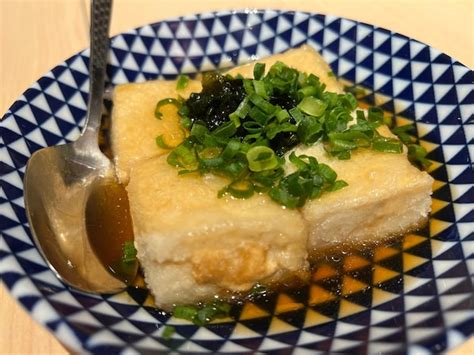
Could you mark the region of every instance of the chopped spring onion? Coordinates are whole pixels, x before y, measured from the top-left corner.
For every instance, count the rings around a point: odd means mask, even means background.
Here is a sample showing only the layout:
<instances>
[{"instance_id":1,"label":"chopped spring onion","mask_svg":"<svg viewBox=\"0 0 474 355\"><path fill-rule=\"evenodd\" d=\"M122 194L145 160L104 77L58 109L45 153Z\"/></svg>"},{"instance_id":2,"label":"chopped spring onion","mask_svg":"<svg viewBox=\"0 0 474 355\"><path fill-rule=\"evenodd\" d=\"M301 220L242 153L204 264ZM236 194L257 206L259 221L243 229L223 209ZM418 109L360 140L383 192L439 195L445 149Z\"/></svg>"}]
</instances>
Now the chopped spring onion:
<instances>
[{"instance_id":1,"label":"chopped spring onion","mask_svg":"<svg viewBox=\"0 0 474 355\"><path fill-rule=\"evenodd\" d=\"M300 141L305 144L310 144L315 143L318 139L322 137L323 133L323 127L319 121L312 117L304 116L303 117L297 128L297 135Z\"/></svg>"},{"instance_id":2,"label":"chopped spring onion","mask_svg":"<svg viewBox=\"0 0 474 355\"><path fill-rule=\"evenodd\" d=\"M400 153L404 150L403 149L402 143L398 140L393 138L389 138L380 136L374 139L372 145L372 149L376 150L377 151L388 153Z\"/></svg>"},{"instance_id":3,"label":"chopped spring onion","mask_svg":"<svg viewBox=\"0 0 474 355\"><path fill-rule=\"evenodd\" d=\"M427 152L425 148L417 144L411 144L409 145L408 146L408 157L410 161L414 164L419 164L423 167L421 168L427 169L431 164L432 166L432 162L427 159L426 158Z\"/></svg>"},{"instance_id":4,"label":"chopped spring onion","mask_svg":"<svg viewBox=\"0 0 474 355\"><path fill-rule=\"evenodd\" d=\"M331 184L335 182L336 181L337 175L335 171L327 165L325 164L319 164L319 173L327 182Z\"/></svg>"},{"instance_id":5,"label":"chopped spring onion","mask_svg":"<svg viewBox=\"0 0 474 355\"><path fill-rule=\"evenodd\" d=\"M160 100L157 104L155 110L155 117L159 119L162 119L161 107L165 106L166 105L170 105L170 104L175 106L179 109L181 108L182 104L177 99L171 98L167 98Z\"/></svg>"},{"instance_id":6,"label":"chopped spring onion","mask_svg":"<svg viewBox=\"0 0 474 355\"><path fill-rule=\"evenodd\" d=\"M347 182L346 182L342 180L338 180L334 182L334 184L330 187L329 187L328 191L336 191L344 187L348 186Z\"/></svg>"},{"instance_id":7,"label":"chopped spring onion","mask_svg":"<svg viewBox=\"0 0 474 355\"><path fill-rule=\"evenodd\" d=\"M276 107L267 101L262 97L256 94L257 93L253 93L248 96L250 101L257 107L267 114L271 114L275 111Z\"/></svg>"},{"instance_id":8,"label":"chopped spring onion","mask_svg":"<svg viewBox=\"0 0 474 355\"><path fill-rule=\"evenodd\" d=\"M376 107L372 107L368 109L368 120L369 122L373 122L381 124L384 122L383 115L383 110L380 108Z\"/></svg>"},{"instance_id":9,"label":"chopped spring onion","mask_svg":"<svg viewBox=\"0 0 474 355\"><path fill-rule=\"evenodd\" d=\"M298 90L298 94L303 97L312 96L318 95L320 89L314 86L307 86Z\"/></svg>"},{"instance_id":10,"label":"chopped spring onion","mask_svg":"<svg viewBox=\"0 0 474 355\"><path fill-rule=\"evenodd\" d=\"M398 137L402 142L403 143L407 145L415 143L415 140L407 133L415 130L415 126L412 124L408 124L391 129L392 133L393 133L398 136Z\"/></svg>"},{"instance_id":11,"label":"chopped spring onion","mask_svg":"<svg viewBox=\"0 0 474 355\"><path fill-rule=\"evenodd\" d=\"M367 91L363 88L359 86L355 85L351 85L353 86L345 86L344 89L345 92L353 94L355 97L355 98L359 99L367 95Z\"/></svg>"},{"instance_id":12,"label":"chopped spring onion","mask_svg":"<svg viewBox=\"0 0 474 355\"><path fill-rule=\"evenodd\" d=\"M246 96L239 105L234 113L240 118L245 118L249 112L251 107L250 108L248 96L247 98Z\"/></svg>"},{"instance_id":13,"label":"chopped spring onion","mask_svg":"<svg viewBox=\"0 0 474 355\"><path fill-rule=\"evenodd\" d=\"M266 99L268 99L268 95L266 91L265 84L263 81L254 80L253 82L255 93L260 96Z\"/></svg>"},{"instance_id":14,"label":"chopped spring onion","mask_svg":"<svg viewBox=\"0 0 474 355\"><path fill-rule=\"evenodd\" d=\"M181 126L186 129L190 129L192 125L192 120L188 117L185 116L181 118L180 121Z\"/></svg>"},{"instance_id":15,"label":"chopped spring onion","mask_svg":"<svg viewBox=\"0 0 474 355\"><path fill-rule=\"evenodd\" d=\"M254 71L253 72L255 81L256 80L260 80L264 74L265 70L265 64L261 63L256 63L254 67Z\"/></svg>"},{"instance_id":16,"label":"chopped spring onion","mask_svg":"<svg viewBox=\"0 0 474 355\"><path fill-rule=\"evenodd\" d=\"M411 163L424 169L426 169L433 163L426 159L427 153L426 149L418 144L416 144L416 140L407 132L411 132L415 131L415 127L413 124L403 125L404 126L395 127L391 129L392 133L398 136L402 143L406 145L408 149L408 158Z\"/></svg>"},{"instance_id":17,"label":"chopped spring onion","mask_svg":"<svg viewBox=\"0 0 474 355\"><path fill-rule=\"evenodd\" d=\"M271 148L263 146L257 146L252 148L248 151L246 155L248 162L249 168L251 171L258 172L266 170L271 170L277 168L279 164L276 156L274 152Z\"/></svg>"},{"instance_id":18,"label":"chopped spring onion","mask_svg":"<svg viewBox=\"0 0 474 355\"><path fill-rule=\"evenodd\" d=\"M164 140L164 139L163 135L160 135L156 137L156 143L160 148L165 149L173 149L174 147L167 144Z\"/></svg>"},{"instance_id":19,"label":"chopped spring onion","mask_svg":"<svg viewBox=\"0 0 474 355\"><path fill-rule=\"evenodd\" d=\"M248 97L245 97L234 112L229 115L230 120L233 122L236 128L240 127L241 124L240 119L246 117L250 110L249 100Z\"/></svg>"},{"instance_id":20,"label":"chopped spring onion","mask_svg":"<svg viewBox=\"0 0 474 355\"><path fill-rule=\"evenodd\" d=\"M175 148L170 153L167 158L167 162L171 165L178 167L186 168L192 166L197 163L197 159L194 151L192 148L193 143L192 139L188 138Z\"/></svg>"},{"instance_id":21,"label":"chopped spring onion","mask_svg":"<svg viewBox=\"0 0 474 355\"><path fill-rule=\"evenodd\" d=\"M277 136L277 134L284 132L297 132L297 126L293 124L287 122L279 125L268 125L266 128L266 134L267 138L271 140Z\"/></svg>"},{"instance_id":22,"label":"chopped spring onion","mask_svg":"<svg viewBox=\"0 0 474 355\"><path fill-rule=\"evenodd\" d=\"M163 330L162 334L162 338L166 340L168 340L172 338L172 336L176 331L175 327L167 325L166 325Z\"/></svg>"},{"instance_id":23,"label":"chopped spring onion","mask_svg":"<svg viewBox=\"0 0 474 355\"><path fill-rule=\"evenodd\" d=\"M263 125L258 122L254 121L248 121L243 124L243 128L250 133L252 133L253 134L262 132L263 128Z\"/></svg>"},{"instance_id":24,"label":"chopped spring onion","mask_svg":"<svg viewBox=\"0 0 474 355\"><path fill-rule=\"evenodd\" d=\"M290 115L286 109L280 109L280 110L276 112L275 116L279 123L281 123L287 121L289 118L290 120Z\"/></svg>"},{"instance_id":25,"label":"chopped spring onion","mask_svg":"<svg viewBox=\"0 0 474 355\"><path fill-rule=\"evenodd\" d=\"M244 181L236 181L225 187L220 191L220 195L227 193L236 198L243 199L245 199L251 197L254 193L254 187L252 183L246 180L242 180Z\"/></svg>"},{"instance_id":26,"label":"chopped spring onion","mask_svg":"<svg viewBox=\"0 0 474 355\"><path fill-rule=\"evenodd\" d=\"M313 97L304 97L302 101L299 103L297 107L303 112L307 114L312 116L319 117L324 113L327 107L327 104L323 101L319 99L317 99Z\"/></svg>"},{"instance_id":27,"label":"chopped spring onion","mask_svg":"<svg viewBox=\"0 0 474 355\"><path fill-rule=\"evenodd\" d=\"M264 124L268 121L269 117L266 113L257 106L254 106L250 111L248 116L257 122L263 125Z\"/></svg>"},{"instance_id":28,"label":"chopped spring onion","mask_svg":"<svg viewBox=\"0 0 474 355\"><path fill-rule=\"evenodd\" d=\"M191 305L178 305L174 307L173 314L174 317L191 321L193 321L197 314L198 310L199 310L197 306Z\"/></svg>"},{"instance_id":29,"label":"chopped spring onion","mask_svg":"<svg viewBox=\"0 0 474 355\"><path fill-rule=\"evenodd\" d=\"M241 147L241 143L237 140L234 139L229 141L227 145L223 150L221 154L221 157L225 160L229 160L235 157L235 156L239 151Z\"/></svg>"},{"instance_id":30,"label":"chopped spring onion","mask_svg":"<svg viewBox=\"0 0 474 355\"><path fill-rule=\"evenodd\" d=\"M176 87L177 90L181 90L187 87L189 80L189 76L182 74L178 76Z\"/></svg>"},{"instance_id":31,"label":"chopped spring onion","mask_svg":"<svg viewBox=\"0 0 474 355\"><path fill-rule=\"evenodd\" d=\"M299 123L304 120L305 115L296 107L295 107L289 110L289 112L290 114L297 123Z\"/></svg>"},{"instance_id":32,"label":"chopped spring onion","mask_svg":"<svg viewBox=\"0 0 474 355\"><path fill-rule=\"evenodd\" d=\"M289 157L290 162L298 169L293 173L282 178L276 186L272 187L269 193L270 197L277 202L289 208L295 208L303 206L307 199L312 199L320 196L323 191L334 191L342 188L348 184L341 180L337 180L337 173L326 164L319 164L315 158L303 155L297 157L293 151Z\"/></svg>"},{"instance_id":33,"label":"chopped spring onion","mask_svg":"<svg viewBox=\"0 0 474 355\"><path fill-rule=\"evenodd\" d=\"M123 244L122 251L122 262L127 264L132 263L136 261L136 256L137 252L134 245L133 241L127 241Z\"/></svg>"},{"instance_id":34,"label":"chopped spring onion","mask_svg":"<svg viewBox=\"0 0 474 355\"><path fill-rule=\"evenodd\" d=\"M252 83L252 80L248 79L243 79L242 81L244 89L247 94L248 95L252 95L250 94L254 93L254 87Z\"/></svg>"},{"instance_id":35,"label":"chopped spring onion","mask_svg":"<svg viewBox=\"0 0 474 355\"><path fill-rule=\"evenodd\" d=\"M236 127L234 123L229 121L225 123L218 127L212 132L214 136L219 137L225 138L229 138L233 136L234 135L236 131Z\"/></svg>"},{"instance_id":36,"label":"chopped spring onion","mask_svg":"<svg viewBox=\"0 0 474 355\"><path fill-rule=\"evenodd\" d=\"M192 305L178 305L174 307L173 313L174 317L182 319L188 320L199 326L202 326L209 323L215 319L220 318L228 317L230 313L231 309L231 305L227 303L219 301L214 302L209 304L205 304L199 307Z\"/></svg>"},{"instance_id":37,"label":"chopped spring onion","mask_svg":"<svg viewBox=\"0 0 474 355\"><path fill-rule=\"evenodd\" d=\"M347 144L344 149L351 150L360 147L366 147L364 148L370 147L370 139L367 135L362 132L355 130L349 130L342 132L333 132L328 134L329 142L333 144L335 148L343 144Z\"/></svg>"}]
</instances>

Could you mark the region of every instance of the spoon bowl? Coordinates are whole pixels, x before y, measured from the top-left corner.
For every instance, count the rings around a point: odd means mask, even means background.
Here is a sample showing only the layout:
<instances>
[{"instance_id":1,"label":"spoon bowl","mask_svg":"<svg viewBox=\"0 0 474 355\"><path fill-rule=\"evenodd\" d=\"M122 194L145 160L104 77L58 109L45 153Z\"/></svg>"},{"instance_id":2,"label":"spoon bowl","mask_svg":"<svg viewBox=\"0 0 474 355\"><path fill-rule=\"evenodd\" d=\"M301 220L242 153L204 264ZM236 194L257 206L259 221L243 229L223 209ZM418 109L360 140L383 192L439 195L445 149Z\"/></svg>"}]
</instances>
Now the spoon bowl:
<instances>
[{"instance_id":1,"label":"spoon bowl","mask_svg":"<svg viewBox=\"0 0 474 355\"><path fill-rule=\"evenodd\" d=\"M29 160L25 176L25 205L30 226L36 244L51 268L60 279L71 286L86 292L99 293L114 293L123 289L125 284L111 275L96 256L88 237L85 221L84 207L91 196L89 188L95 181L113 177L113 172L105 160L93 166L92 161L84 161L77 154L74 143L55 147L46 148L36 152Z\"/></svg>"},{"instance_id":2,"label":"spoon bowl","mask_svg":"<svg viewBox=\"0 0 474 355\"><path fill-rule=\"evenodd\" d=\"M90 83L88 113L85 126L81 136L76 142L60 146L44 148L34 153L28 162L24 180L25 205L30 228L36 244L50 267L62 281L73 287L89 293L115 293L124 289L126 284L112 275L94 250L94 241L98 238L109 238L108 232L113 233L113 226L104 226L99 234L88 233L86 217L86 207L92 203L97 200L94 196L101 193L97 186L104 186L100 182L106 180L108 185L112 183L118 184L115 177L113 164L100 150L98 144L98 131L100 127L107 55L109 45L108 34L111 10L111 0L93 0L91 7L91 49L89 70L90 74ZM133 235L125 238L132 239Z\"/></svg>"}]
</instances>

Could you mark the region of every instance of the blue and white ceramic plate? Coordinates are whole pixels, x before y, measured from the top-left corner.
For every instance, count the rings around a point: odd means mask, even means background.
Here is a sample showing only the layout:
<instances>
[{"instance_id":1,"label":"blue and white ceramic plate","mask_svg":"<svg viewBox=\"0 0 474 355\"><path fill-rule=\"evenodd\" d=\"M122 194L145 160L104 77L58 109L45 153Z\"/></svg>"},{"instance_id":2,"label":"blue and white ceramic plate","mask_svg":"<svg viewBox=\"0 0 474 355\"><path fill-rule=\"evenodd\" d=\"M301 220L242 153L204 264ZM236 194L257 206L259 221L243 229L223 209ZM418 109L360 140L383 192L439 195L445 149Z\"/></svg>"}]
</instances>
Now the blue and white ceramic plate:
<instances>
[{"instance_id":1,"label":"blue and white ceramic plate","mask_svg":"<svg viewBox=\"0 0 474 355\"><path fill-rule=\"evenodd\" d=\"M472 163L474 158L474 73L452 58L422 43L383 29L341 18L298 12L265 11L207 13L182 17L142 27L113 37L108 70L109 80L112 85L158 78L173 78L179 73L192 73L235 65L307 43L320 51L338 76L366 88L365 101L380 105L399 120L416 122L418 136L433 162L429 172L435 179L432 216L428 228L370 253L356 253L337 262L322 263L316 270L311 284L298 292L277 294L265 301L255 301L233 309L234 319L199 327L171 317L152 306L146 288L134 288L115 296L93 296L69 289L50 271L33 243L25 215L22 182L26 162L34 151L43 147L69 142L77 138L85 117L88 92L88 50L80 52L54 68L30 87L11 107L0 122L0 217L2 237L0 241L0 275L11 293L30 313L33 318L46 327L71 350L94 352L135 352L175 350L179 352L268 352L289 353L296 349L301 353L327 352L378 353L424 353L441 352L460 344L473 333L474 217L474 176ZM165 324L175 326L176 332L170 340L161 335Z\"/></svg>"}]
</instances>

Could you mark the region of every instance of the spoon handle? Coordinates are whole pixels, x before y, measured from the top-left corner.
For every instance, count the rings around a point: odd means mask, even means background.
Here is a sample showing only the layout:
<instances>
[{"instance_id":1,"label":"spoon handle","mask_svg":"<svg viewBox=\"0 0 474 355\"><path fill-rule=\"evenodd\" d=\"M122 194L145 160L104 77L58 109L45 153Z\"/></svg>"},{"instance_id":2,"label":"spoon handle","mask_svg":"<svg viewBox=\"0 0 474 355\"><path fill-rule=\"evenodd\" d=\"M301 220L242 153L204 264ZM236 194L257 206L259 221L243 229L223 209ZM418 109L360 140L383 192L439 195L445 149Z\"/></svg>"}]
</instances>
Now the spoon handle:
<instances>
[{"instance_id":1,"label":"spoon handle","mask_svg":"<svg viewBox=\"0 0 474 355\"><path fill-rule=\"evenodd\" d=\"M91 143L92 146L97 144L97 136L101 121L101 115L107 60L109 45L109 29L111 14L112 0L93 0L91 3L91 14L90 37L91 46L90 50L89 73L90 82L89 87L88 115L86 121L85 126L80 139L83 144Z\"/></svg>"}]
</instances>

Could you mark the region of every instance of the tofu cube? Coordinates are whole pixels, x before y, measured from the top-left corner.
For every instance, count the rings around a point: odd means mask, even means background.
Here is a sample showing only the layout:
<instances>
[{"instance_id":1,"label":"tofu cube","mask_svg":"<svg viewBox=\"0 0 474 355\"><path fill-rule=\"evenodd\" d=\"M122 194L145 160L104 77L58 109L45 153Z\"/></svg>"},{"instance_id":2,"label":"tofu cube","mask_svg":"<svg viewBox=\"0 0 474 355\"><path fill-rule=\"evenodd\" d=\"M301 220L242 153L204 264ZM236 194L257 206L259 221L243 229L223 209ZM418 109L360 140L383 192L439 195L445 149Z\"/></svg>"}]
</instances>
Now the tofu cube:
<instances>
[{"instance_id":1,"label":"tofu cube","mask_svg":"<svg viewBox=\"0 0 474 355\"><path fill-rule=\"evenodd\" d=\"M431 197L433 178L411 165L407 158L406 149L402 154L384 153L361 148L353 152L350 160L339 160L326 154L322 143L308 147L300 146L294 150L297 155L305 154L316 158L318 162L327 164L336 171L338 177L349 184L340 190L324 194L319 198L307 202L300 211L307 224L309 233L308 250L310 255L315 255L318 251L341 243L354 244L370 243L401 235L421 227L427 220L431 207ZM381 136L394 137L385 125L378 129ZM287 167L290 172L293 168L288 161Z\"/></svg>"},{"instance_id":2,"label":"tofu cube","mask_svg":"<svg viewBox=\"0 0 474 355\"><path fill-rule=\"evenodd\" d=\"M135 240L138 256L145 273L145 279L155 298L157 305L165 309L170 309L174 303L192 303L209 299L216 294L223 294L227 291L236 292L248 291L256 282L271 284L293 277L306 278L308 270L306 246L307 234L303 219L298 211L288 210L272 201L267 195L257 195L245 200L229 197L217 198L217 192L227 183L224 179L211 175L201 176L197 174L178 176L177 170L166 162L166 156L160 156L134 166L131 170L129 183L127 187L134 228Z\"/></svg>"}]
</instances>

